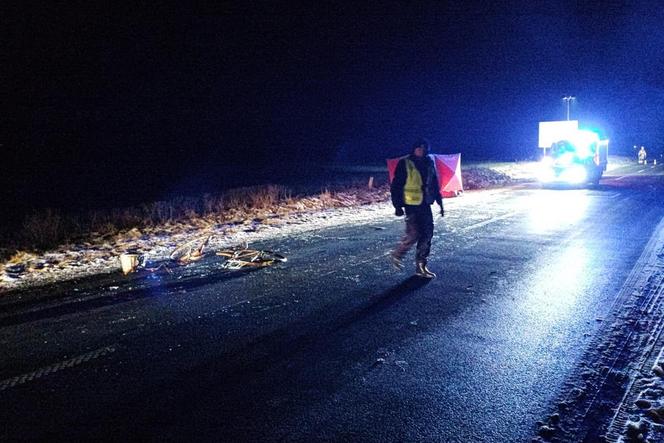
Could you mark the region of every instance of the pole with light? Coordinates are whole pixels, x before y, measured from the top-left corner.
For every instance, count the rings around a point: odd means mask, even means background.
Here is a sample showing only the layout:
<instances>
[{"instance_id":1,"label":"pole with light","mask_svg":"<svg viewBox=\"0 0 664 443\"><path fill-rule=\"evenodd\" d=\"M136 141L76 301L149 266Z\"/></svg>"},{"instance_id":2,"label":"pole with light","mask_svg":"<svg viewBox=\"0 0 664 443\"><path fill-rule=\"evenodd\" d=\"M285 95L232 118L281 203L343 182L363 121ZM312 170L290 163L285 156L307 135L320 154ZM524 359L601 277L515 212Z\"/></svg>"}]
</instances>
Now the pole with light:
<instances>
[{"instance_id":1,"label":"pole with light","mask_svg":"<svg viewBox=\"0 0 664 443\"><path fill-rule=\"evenodd\" d=\"M570 102L576 99L575 98L574 96L565 96L561 99L566 103L567 121L569 121L570 117Z\"/></svg>"}]
</instances>

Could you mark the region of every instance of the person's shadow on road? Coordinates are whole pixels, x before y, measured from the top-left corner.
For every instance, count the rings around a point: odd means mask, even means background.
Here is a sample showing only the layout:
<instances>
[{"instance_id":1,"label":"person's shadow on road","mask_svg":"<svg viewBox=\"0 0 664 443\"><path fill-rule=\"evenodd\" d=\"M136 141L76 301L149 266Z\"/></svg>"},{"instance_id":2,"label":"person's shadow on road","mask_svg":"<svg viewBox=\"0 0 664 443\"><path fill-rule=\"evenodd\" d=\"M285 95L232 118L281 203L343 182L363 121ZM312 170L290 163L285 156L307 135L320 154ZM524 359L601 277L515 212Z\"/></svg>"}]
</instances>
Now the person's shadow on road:
<instances>
[{"instance_id":1,"label":"person's shadow on road","mask_svg":"<svg viewBox=\"0 0 664 443\"><path fill-rule=\"evenodd\" d=\"M412 276L397 285L377 295L371 297L370 301L366 305L355 312L346 320L342 326L346 326L356 322L361 321L378 313L388 308L401 300L406 296L425 286L433 280L431 279L414 276Z\"/></svg>"}]
</instances>

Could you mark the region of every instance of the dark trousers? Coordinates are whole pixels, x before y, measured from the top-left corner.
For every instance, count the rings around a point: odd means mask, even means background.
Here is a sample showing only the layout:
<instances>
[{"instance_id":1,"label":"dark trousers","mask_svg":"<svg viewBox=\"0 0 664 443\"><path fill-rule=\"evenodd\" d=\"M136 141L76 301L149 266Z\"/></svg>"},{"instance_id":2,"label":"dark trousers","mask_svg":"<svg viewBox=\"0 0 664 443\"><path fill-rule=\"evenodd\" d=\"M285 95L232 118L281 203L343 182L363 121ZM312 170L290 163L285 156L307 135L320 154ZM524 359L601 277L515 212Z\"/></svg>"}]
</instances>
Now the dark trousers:
<instances>
[{"instance_id":1,"label":"dark trousers","mask_svg":"<svg viewBox=\"0 0 664 443\"><path fill-rule=\"evenodd\" d=\"M395 249L393 254L400 259L406 254L415 243L417 243L416 250L416 263L426 263L429 256L434 227L432 210L430 205L421 205L419 206L405 206L406 218L406 228L405 233L401 240Z\"/></svg>"}]
</instances>

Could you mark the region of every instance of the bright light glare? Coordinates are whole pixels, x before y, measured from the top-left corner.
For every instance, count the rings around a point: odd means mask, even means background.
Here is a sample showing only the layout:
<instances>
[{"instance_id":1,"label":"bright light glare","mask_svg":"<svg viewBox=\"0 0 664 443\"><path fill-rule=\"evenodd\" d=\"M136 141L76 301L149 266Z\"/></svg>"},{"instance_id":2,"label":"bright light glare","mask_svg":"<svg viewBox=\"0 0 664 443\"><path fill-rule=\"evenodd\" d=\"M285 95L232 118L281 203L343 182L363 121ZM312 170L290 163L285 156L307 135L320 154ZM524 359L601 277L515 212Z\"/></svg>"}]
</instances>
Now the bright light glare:
<instances>
[{"instance_id":1,"label":"bright light glare","mask_svg":"<svg viewBox=\"0 0 664 443\"><path fill-rule=\"evenodd\" d=\"M577 302L578 296L584 293L586 284L584 280L589 264L589 254L583 244L575 243L564 249L560 254L541 266L539 270L530 277L530 286L525 293L529 295L524 301L524 307L529 310L537 319L536 326L531 333L538 335L541 331L542 324L551 323L561 318L574 313L574 307Z\"/></svg>"},{"instance_id":2,"label":"bright light glare","mask_svg":"<svg viewBox=\"0 0 664 443\"><path fill-rule=\"evenodd\" d=\"M546 156L539 164L538 170L536 171L538 180L543 183L560 182L570 184L580 184L585 183L588 179L586 168L582 165L573 163L574 157L573 153L565 153L558 158L555 164L562 167L557 177L556 175L553 160Z\"/></svg>"},{"instance_id":3,"label":"bright light glare","mask_svg":"<svg viewBox=\"0 0 664 443\"><path fill-rule=\"evenodd\" d=\"M575 154L571 152L567 152L560 155L557 160L557 163L561 165L566 166L570 165L574 162Z\"/></svg>"},{"instance_id":4,"label":"bright light glare","mask_svg":"<svg viewBox=\"0 0 664 443\"><path fill-rule=\"evenodd\" d=\"M592 156L593 155L592 150L591 150L589 145L582 144L584 145L579 145L577 148L576 153L579 159L587 159L587 158Z\"/></svg>"},{"instance_id":5,"label":"bright light glare","mask_svg":"<svg viewBox=\"0 0 664 443\"><path fill-rule=\"evenodd\" d=\"M579 184L584 183L587 179L587 173L585 168L581 165L573 165L563 170L560 174L560 180L572 184Z\"/></svg>"},{"instance_id":6,"label":"bright light glare","mask_svg":"<svg viewBox=\"0 0 664 443\"><path fill-rule=\"evenodd\" d=\"M545 183L549 183L555 180L555 175L552 167L554 162L552 158L547 156L542 159L537 165L535 172L537 179L541 182Z\"/></svg>"},{"instance_id":7,"label":"bright light glare","mask_svg":"<svg viewBox=\"0 0 664 443\"><path fill-rule=\"evenodd\" d=\"M599 136L595 132L587 130L578 130L574 135L571 141L575 147L577 156L581 159L585 159L593 156L594 152L592 151L591 146L595 143L599 143Z\"/></svg>"},{"instance_id":8,"label":"bright light glare","mask_svg":"<svg viewBox=\"0 0 664 443\"><path fill-rule=\"evenodd\" d=\"M552 144L562 140L570 140L578 129L578 121L574 120L570 121L561 121L539 122L539 148L549 148Z\"/></svg>"},{"instance_id":9,"label":"bright light glare","mask_svg":"<svg viewBox=\"0 0 664 443\"><path fill-rule=\"evenodd\" d=\"M589 202L589 198L586 190L543 190L533 196L529 210L530 230L536 233L544 233L559 229L564 229L571 225L578 223L585 216Z\"/></svg>"}]
</instances>

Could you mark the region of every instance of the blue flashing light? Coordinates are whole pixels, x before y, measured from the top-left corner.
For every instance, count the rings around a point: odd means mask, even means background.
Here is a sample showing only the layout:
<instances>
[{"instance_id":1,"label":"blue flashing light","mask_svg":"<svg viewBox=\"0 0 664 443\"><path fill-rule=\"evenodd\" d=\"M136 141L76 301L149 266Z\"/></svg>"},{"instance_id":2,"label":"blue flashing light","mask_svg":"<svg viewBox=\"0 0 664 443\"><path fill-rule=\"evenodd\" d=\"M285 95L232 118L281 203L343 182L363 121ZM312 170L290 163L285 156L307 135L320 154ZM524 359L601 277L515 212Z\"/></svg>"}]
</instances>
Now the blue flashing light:
<instances>
[{"instance_id":1,"label":"blue flashing light","mask_svg":"<svg viewBox=\"0 0 664 443\"><path fill-rule=\"evenodd\" d=\"M587 130L578 130L573 136L571 141L575 149L576 155L579 159L583 160L594 156L598 144L600 140L598 135L595 132Z\"/></svg>"}]
</instances>

